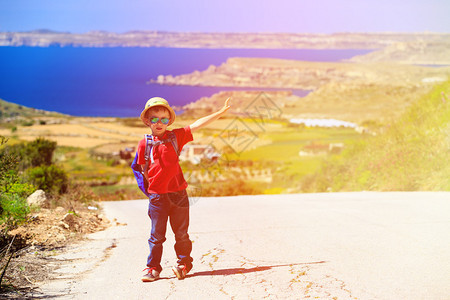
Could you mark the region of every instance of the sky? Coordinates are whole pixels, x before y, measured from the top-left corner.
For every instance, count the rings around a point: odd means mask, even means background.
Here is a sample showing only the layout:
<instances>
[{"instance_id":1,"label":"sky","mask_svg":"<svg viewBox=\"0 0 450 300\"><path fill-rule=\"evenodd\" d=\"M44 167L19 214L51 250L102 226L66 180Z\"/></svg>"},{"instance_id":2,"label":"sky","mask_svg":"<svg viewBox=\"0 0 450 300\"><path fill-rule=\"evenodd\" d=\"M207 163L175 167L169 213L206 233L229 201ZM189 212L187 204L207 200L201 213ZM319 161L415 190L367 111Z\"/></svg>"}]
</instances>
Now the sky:
<instances>
[{"instance_id":1,"label":"sky","mask_svg":"<svg viewBox=\"0 0 450 300\"><path fill-rule=\"evenodd\" d=\"M82 33L95 30L101 30L121 33L134 30L148 30L190 32L264 32L311 33L366 32L431 32L450 33L450 0L444 0L265 0L225 0L221 1L209 0L0 0L0 31L26 31L42 29L76 33Z\"/></svg>"}]
</instances>

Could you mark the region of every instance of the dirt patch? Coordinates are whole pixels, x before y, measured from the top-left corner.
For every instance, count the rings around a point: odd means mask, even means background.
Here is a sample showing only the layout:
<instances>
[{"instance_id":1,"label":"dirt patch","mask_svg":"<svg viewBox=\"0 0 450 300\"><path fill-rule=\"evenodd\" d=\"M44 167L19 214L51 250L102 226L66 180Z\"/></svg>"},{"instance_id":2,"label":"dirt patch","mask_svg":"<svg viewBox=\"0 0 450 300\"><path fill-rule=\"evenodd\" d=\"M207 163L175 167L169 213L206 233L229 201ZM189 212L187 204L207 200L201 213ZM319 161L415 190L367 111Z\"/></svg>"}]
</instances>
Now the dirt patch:
<instances>
[{"instance_id":1,"label":"dirt patch","mask_svg":"<svg viewBox=\"0 0 450 300\"><path fill-rule=\"evenodd\" d=\"M53 258L64 250L68 245L84 239L85 235L91 233L106 229L110 226L110 221L104 217L96 207L79 207L73 212L61 207L50 209L41 208L38 212L31 214L28 223L8 232L8 236L14 239L13 247L8 251L2 251L1 270L3 269L11 255L11 260L5 272L0 290L0 298L21 299L30 295L35 295L38 287L41 283L57 277L54 272L63 262Z\"/></svg>"}]
</instances>

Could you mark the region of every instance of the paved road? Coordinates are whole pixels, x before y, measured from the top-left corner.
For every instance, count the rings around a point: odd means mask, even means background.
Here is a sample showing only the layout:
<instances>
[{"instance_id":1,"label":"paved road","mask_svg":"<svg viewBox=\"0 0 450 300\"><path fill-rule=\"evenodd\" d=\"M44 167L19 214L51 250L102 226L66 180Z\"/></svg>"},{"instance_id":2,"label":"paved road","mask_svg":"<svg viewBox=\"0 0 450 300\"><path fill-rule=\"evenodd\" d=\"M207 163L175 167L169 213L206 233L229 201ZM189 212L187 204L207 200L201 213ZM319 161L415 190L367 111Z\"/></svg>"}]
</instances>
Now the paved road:
<instances>
[{"instance_id":1,"label":"paved road","mask_svg":"<svg viewBox=\"0 0 450 300\"><path fill-rule=\"evenodd\" d=\"M358 193L340 193L200 198L191 208L190 236L193 241L194 270L183 282L176 279L170 269L176 260L173 248L173 235L169 229L164 251L162 279L152 283L142 283L140 279L148 253L147 241L150 223L147 217L147 200L104 202L105 214L111 219L115 218L127 226L114 226L103 232L92 234L90 242L77 246L58 258L70 261L61 271L62 279L41 287L45 295L65 299L263 299L421 299L450 299L450 193L382 193L362 192Z\"/></svg>"}]
</instances>

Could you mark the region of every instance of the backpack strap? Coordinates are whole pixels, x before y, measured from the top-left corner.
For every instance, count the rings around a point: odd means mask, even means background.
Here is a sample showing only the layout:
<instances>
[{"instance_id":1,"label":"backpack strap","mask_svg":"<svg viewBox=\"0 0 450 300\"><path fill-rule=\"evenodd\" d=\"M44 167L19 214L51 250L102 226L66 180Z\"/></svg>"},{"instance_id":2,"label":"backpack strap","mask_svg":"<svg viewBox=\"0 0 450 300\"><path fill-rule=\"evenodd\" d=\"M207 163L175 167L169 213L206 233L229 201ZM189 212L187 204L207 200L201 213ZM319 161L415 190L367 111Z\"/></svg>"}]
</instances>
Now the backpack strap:
<instances>
[{"instance_id":1,"label":"backpack strap","mask_svg":"<svg viewBox=\"0 0 450 300\"><path fill-rule=\"evenodd\" d=\"M146 162L144 170L145 170L145 173L148 169L149 161L150 161L152 165L154 162L153 151L154 153L154 147L164 143L170 142L172 145L178 157L179 157L180 153L177 140L175 133L172 132L172 131L168 133L169 137L170 138L160 141L155 141L153 136L151 135L145 135L146 144L145 149L145 153L144 157Z\"/></svg>"},{"instance_id":2,"label":"backpack strap","mask_svg":"<svg viewBox=\"0 0 450 300\"><path fill-rule=\"evenodd\" d=\"M180 156L180 151L179 151L177 139L175 133L171 131L170 133L169 131L169 138L178 157Z\"/></svg>"},{"instance_id":3,"label":"backpack strap","mask_svg":"<svg viewBox=\"0 0 450 300\"><path fill-rule=\"evenodd\" d=\"M153 162L154 164L153 153L153 146L152 144L153 140L153 136L151 135L145 135L146 144L144 152L144 157L146 162L144 168L144 174L147 174L148 169L149 165L149 157L151 157L152 164ZM152 146L149 146L149 141L151 141L150 144Z\"/></svg>"},{"instance_id":4,"label":"backpack strap","mask_svg":"<svg viewBox=\"0 0 450 300\"><path fill-rule=\"evenodd\" d=\"M146 143L144 153L144 157L146 161L149 159L150 155L150 150L151 150L149 146L149 141L153 141L153 136L151 135L146 135L148 134L144 135L144 138ZM150 143L151 145L151 142Z\"/></svg>"},{"instance_id":5,"label":"backpack strap","mask_svg":"<svg viewBox=\"0 0 450 300\"><path fill-rule=\"evenodd\" d=\"M155 142L153 136L151 136L151 143L149 156L151 161L151 164L155 163L154 162L154 157L153 157ZM148 164L148 159L147 162Z\"/></svg>"}]
</instances>

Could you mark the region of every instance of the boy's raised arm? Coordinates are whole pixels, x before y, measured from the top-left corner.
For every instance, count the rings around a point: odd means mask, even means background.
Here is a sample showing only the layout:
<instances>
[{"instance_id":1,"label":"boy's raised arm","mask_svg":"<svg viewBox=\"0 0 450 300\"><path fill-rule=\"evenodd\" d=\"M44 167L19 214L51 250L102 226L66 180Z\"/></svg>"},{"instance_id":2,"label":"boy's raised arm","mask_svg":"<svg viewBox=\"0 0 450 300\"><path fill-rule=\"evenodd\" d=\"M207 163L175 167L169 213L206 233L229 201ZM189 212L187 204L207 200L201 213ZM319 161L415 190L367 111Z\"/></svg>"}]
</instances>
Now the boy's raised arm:
<instances>
[{"instance_id":1,"label":"boy's raised arm","mask_svg":"<svg viewBox=\"0 0 450 300\"><path fill-rule=\"evenodd\" d=\"M208 125L209 124L218 119L227 112L230 107L228 103L231 98L230 96L225 102L224 106L218 111L212 114L199 119L190 125L191 132L193 132Z\"/></svg>"}]
</instances>

